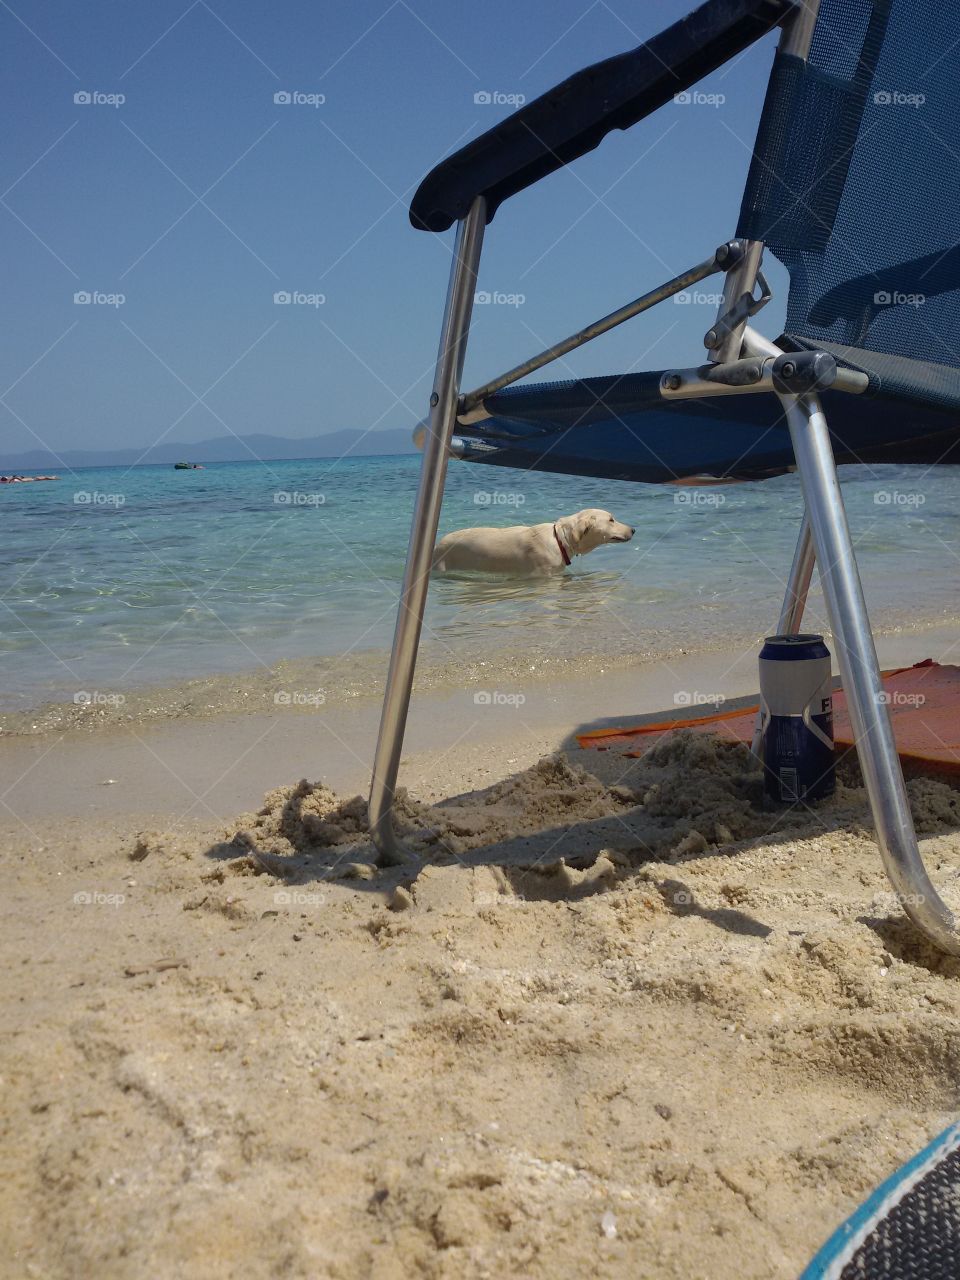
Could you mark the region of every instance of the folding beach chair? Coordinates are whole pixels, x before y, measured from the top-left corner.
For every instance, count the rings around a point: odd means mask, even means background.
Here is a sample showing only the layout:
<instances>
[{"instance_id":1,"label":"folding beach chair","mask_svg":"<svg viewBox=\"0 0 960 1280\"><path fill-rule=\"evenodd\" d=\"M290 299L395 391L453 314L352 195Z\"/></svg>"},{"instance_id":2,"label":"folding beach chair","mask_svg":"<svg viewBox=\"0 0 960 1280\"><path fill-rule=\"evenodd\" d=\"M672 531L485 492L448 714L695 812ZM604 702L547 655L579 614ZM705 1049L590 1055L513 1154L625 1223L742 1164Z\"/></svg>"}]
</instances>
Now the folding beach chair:
<instances>
[{"instance_id":1,"label":"folding beach chair","mask_svg":"<svg viewBox=\"0 0 960 1280\"><path fill-rule=\"evenodd\" d=\"M777 629L797 633L817 561L884 866L902 905L925 934L945 950L960 954L960 933L921 862L837 477L836 462L960 462L960 199L955 106L960 88L960 10L946 0L710 0L642 46L578 72L452 156L426 176L410 206L411 223L426 232L457 228L421 474L372 782L369 819L384 863L401 857L391 820L397 773L449 454L479 463L651 482L758 479L798 468L806 509ZM459 393L482 235L501 203L595 147L610 130L629 128L776 27L782 27L736 233L703 262L472 392ZM714 273L724 273L722 304L705 341L709 360L697 367L516 387L518 379ZM765 246L787 266L791 280L785 333L773 344L748 323L769 295L760 267Z\"/></svg>"}]
</instances>

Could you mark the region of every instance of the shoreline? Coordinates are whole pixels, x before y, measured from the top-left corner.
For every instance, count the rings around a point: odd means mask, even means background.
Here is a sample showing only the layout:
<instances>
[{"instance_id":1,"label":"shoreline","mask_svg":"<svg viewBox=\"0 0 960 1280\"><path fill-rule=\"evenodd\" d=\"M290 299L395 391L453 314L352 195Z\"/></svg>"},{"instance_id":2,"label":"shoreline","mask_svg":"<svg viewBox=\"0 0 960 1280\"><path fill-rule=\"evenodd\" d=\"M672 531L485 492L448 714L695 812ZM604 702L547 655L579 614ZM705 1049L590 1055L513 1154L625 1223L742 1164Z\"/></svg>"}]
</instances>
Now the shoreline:
<instances>
[{"instance_id":1,"label":"shoreline","mask_svg":"<svg viewBox=\"0 0 960 1280\"><path fill-rule=\"evenodd\" d=\"M258 675L247 683L223 676L213 694L207 681L189 682L173 693L149 691L109 717L76 708L72 719L37 720L0 738L0 769L8 780L7 811L30 825L47 817L141 815L162 823L199 818L221 822L256 806L264 793L302 777L321 781L340 793L367 795L379 722L383 681L382 671L339 689L339 696L319 705L275 705L272 682ZM485 658L468 667L422 667L418 673L406 732L400 784L426 799L489 783L558 750L579 754L574 733L655 715L671 716L683 707L708 714L720 702L756 697L758 645L743 650L676 654L646 659L576 656L535 667L518 655L511 665ZM948 662L960 655L960 628L941 626L877 636L882 667L908 666L927 657ZM494 695L487 704L476 701L477 693Z\"/></svg>"},{"instance_id":2,"label":"shoreline","mask_svg":"<svg viewBox=\"0 0 960 1280\"><path fill-rule=\"evenodd\" d=\"M126 688L85 691L82 704L67 698L43 699L25 708L0 710L0 741L58 733L94 734L107 729L256 713L278 715L313 714L326 708L358 707L382 700L389 650L375 649L341 654L283 659L268 667L193 676L177 682L150 682ZM476 654L426 641L421 646L414 689L417 696L439 696L457 690L482 690L491 684L506 691L518 692L552 683L634 670L640 678L651 666L662 665L666 669L689 658L758 652L766 632L715 635L709 644L701 632L698 643L672 643L664 636L643 649L619 650L606 647L559 654L554 646L531 644L526 633L519 633L510 640ZM873 629L883 663L904 665L908 642L929 637L929 643L943 651L957 641L953 657L960 655L960 616L921 618L905 614L883 619ZM815 617L810 628L821 629ZM825 631L828 647L833 638ZM527 639L521 648L515 641Z\"/></svg>"}]
</instances>

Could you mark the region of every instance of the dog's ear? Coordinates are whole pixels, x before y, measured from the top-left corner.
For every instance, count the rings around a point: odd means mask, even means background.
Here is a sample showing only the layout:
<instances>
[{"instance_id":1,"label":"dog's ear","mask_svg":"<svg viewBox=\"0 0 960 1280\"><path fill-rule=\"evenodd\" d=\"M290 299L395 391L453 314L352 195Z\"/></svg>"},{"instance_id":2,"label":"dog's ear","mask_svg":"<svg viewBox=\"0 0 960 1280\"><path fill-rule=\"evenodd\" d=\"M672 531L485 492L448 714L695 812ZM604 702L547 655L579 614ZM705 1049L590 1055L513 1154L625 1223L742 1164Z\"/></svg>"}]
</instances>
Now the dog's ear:
<instances>
[{"instance_id":1,"label":"dog's ear","mask_svg":"<svg viewBox=\"0 0 960 1280\"><path fill-rule=\"evenodd\" d=\"M588 518L585 510L572 515L562 517L556 521L556 527L565 545L572 554L577 554L578 549L588 525Z\"/></svg>"},{"instance_id":2,"label":"dog's ear","mask_svg":"<svg viewBox=\"0 0 960 1280\"><path fill-rule=\"evenodd\" d=\"M574 536L579 543L595 523L593 510L585 509L575 514L573 518Z\"/></svg>"}]
</instances>

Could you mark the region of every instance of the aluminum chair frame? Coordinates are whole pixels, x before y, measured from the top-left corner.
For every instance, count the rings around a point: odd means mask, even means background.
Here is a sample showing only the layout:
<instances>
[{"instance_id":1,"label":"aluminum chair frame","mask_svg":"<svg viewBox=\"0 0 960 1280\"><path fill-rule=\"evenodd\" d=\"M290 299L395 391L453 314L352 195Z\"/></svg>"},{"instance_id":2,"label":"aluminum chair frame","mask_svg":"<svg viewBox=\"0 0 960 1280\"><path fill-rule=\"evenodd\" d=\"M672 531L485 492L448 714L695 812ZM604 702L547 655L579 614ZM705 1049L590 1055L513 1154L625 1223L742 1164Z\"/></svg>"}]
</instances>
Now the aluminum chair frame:
<instances>
[{"instance_id":1,"label":"aluminum chair frame","mask_svg":"<svg viewBox=\"0 0 960 1280\"><path fill-rule=\"evenodd\" d=\"M704 339L711 359L707 365L666 374L661 385L662 399L734 394L776 394L786 416L806 509L779 619L780 633L799 632L814 565L818 565L839 667L882 860L896 897L918 928L942 950L960 955L960 928L931 882L920 855L837 474L832 446L818 391L825 384L856 395L866 389L864 376L832 368L825 379L790 383L785 353L750 327L748 320L765 299L754 300L764 246L760 241L730 241L702 263L463 397L460 385L487 212L485 198L478 196L458 223L427 425L423 433L423 458L375 757L369 803L370 826L381 866L407 861L393 825L397 780L447 469L458 414L466 418L490 394L728 265L718 319ZM808 0L783 27L781 49L806 58L818 5Z\"/></svg>"}]
</instances>

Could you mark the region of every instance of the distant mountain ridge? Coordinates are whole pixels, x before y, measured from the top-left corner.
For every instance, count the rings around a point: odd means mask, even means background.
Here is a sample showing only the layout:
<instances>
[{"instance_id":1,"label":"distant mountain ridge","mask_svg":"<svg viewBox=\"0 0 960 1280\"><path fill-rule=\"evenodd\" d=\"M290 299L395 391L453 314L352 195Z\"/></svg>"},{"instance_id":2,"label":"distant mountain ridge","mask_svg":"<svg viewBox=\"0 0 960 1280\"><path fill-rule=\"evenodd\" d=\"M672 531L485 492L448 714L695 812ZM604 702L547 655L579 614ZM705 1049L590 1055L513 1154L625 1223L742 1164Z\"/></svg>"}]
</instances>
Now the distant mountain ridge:
<instances>
[{"instance_id":1,"label":"distant mountain ridge","mask_svg":"<svg viewBox=\"0 0 960 1280\"><path fill-rule=\"evenodd\" d=\"M95 450L65 449L56 454L43 449L36 449L17 454L0 452L0 471L24 474L29 471L54 473L67 467L88 467L122 465L170 464L182 460L196 463L313 458L394 454L409 454L415 452L410 429L394 428L367 432L356 429L344 429L327 434L303 438L293 438L263 434L221 436L192 443L162 442L154 447Z\"/></svg>"}]
</instances>

